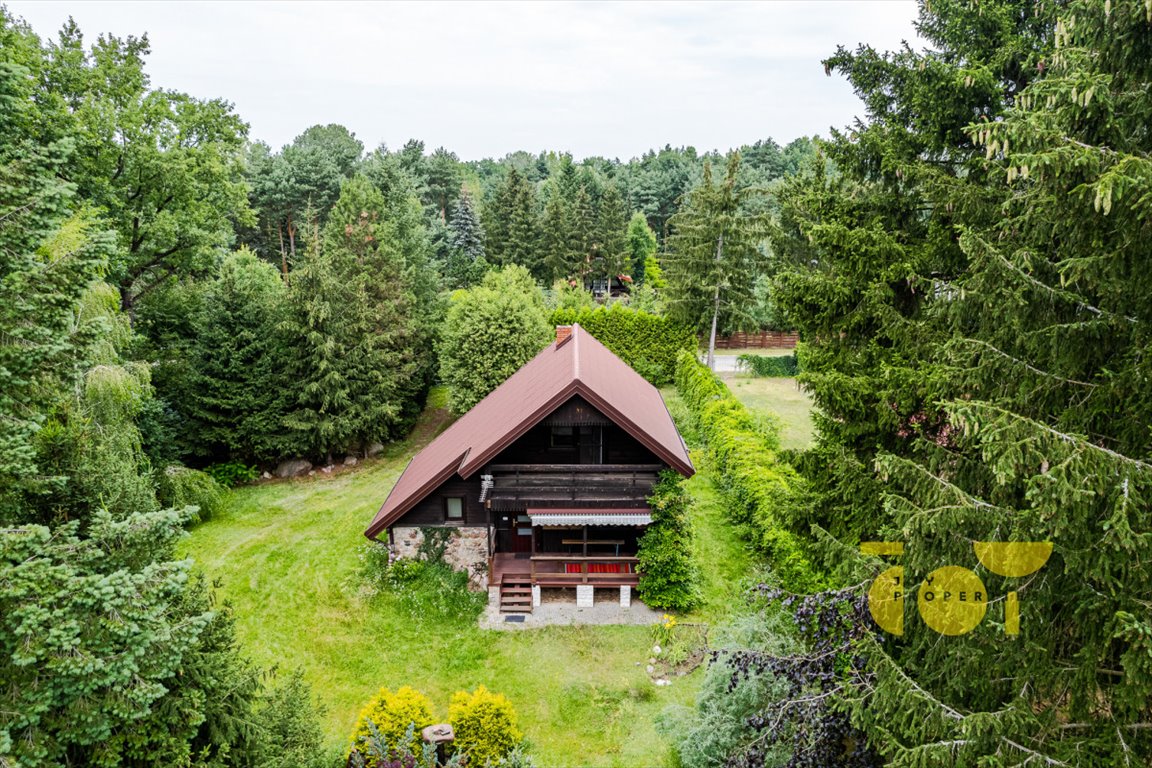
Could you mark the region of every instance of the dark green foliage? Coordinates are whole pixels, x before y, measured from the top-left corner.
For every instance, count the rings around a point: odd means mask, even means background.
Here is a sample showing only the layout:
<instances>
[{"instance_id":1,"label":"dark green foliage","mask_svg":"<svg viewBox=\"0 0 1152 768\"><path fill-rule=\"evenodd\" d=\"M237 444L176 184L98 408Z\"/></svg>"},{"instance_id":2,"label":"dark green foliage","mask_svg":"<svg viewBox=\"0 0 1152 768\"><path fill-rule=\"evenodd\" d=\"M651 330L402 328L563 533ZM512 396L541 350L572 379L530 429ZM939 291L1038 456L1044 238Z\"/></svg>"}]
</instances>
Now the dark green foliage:
<instances>
[{"instance_id":1,"label":"dark green foliage","mask_svg":"<svg viewBox=\"0 0 1152 768\"><path fill-rule=\"evenodd\" d=\"M219 99L202 101L175 91L151 88L143 63L150 50L147 38L101 36L88 50L76 25L70 21L49 49L41 86L40 99L67 103L76 147L67 175L75 183L79 197L95 208L116 232L119 245L106 279L119 288L123 308L130 313L138 300L172 276L204 275L212 270L218 250L233 243L233 223L251 221L242 174L242 153L247 127L227 102Z\"/></svg>"},{"instance_id":2,"label":"dark green foliage","mask_svg":"<svg viewBox=\"0 0 1152 768\"><path fill-rule=\"evenodd\" d=\"M719 486L725 494L732 521L740 526L752 545L765 556L783 584L797 591L813 588L821 581L803 541L793 529L791 516L802 488L801 480L793 468L778 458L779 440L776 428L754 418L711 371L697 361L693 353L681 351L676 370L677 390L697 421L699 432L719 476Z\"/></svg>"},{"instance_id":3,"label":"dark green foliage","mask_svg":"<svg viewBox=\"0 0 1152 768\"><path fill-rule=\"evenodd\" d=\"M738 355L738 364L741 369L758 376L765 377L794 377L798 375L800 368L798 357L795 351L792 355L769 356L746 354Z\"/></svg>"},{"instance_id":4,"label":"dark green foliage","mask_svg":"<svg viewBox=\"0 0 1152 768\"><path fill-rule=\"evenodd\" d=\"M597 229L592 266L592 278L603 280L605 285L610 285L611 280L620 275L630 275L632 268L629 246L626 236L629 223L621 194L616 184L608 184L600 201L597 213Z\"/></svg>"},{"instance_id":5,"label":"dark green foliage","mask_svg":"<svg viewBox=\"0 0 1152 768\"><path fill-rule=\"evenodd\" d=\"M286 330L299 346L291 357L289 370L296 394L294 408L284 423L300 433L302 443L312 455L324 456L361 449L374 441L396 439L412 424L428 385L426 356L427 332L415 307L414 287L396 235L397 225L382 193L361 175L346 183L340 199L331 212L321 240L312 243L302 266L293 273L289 294L290 310Z\"/></svg>"},{"instance_id":6,"label":"dark green foliage","mask_svg":"<svg viewBox=\"0 0 1152 768\"><path fill-rule=\"evenodd\" d=\"M287 295L282 278L271 265L259 260L252 252L245 250L226 257L216 279L206 287L201 310L194 321L194 339L186 361L190 369L186 382L185 413L195 427L200 450L209 455L226 457L239 461L275 461L302 449L283 426L291 401L292 383L285 375L291 349L283 328Z\"/></svg>"},{"instance_id":7,"label":"dark green foliage","mask_svg":"<svg viewBox=\"0 0 1152 768\"><path fill-rule=\"evenodd\" d=\"M220 485L225 488L230 488L256 481L259 476L259 471L256 466L246 465L240 462L232 461L209 465L204 471Z\"/></svg>"},{"instance_id":8,"label":"dark green foliage","mask_svg":"<svg viewBox=\"0 0 1152 768\"><path fill-rule=\"evenodd\" d=\"M712 363L717 329L740 328L743 310L751 301L755 279L763 261L762 242L765 232L765 222L762 214L751 213L746 209L756 190L739 183L740 154L735 152L729 156L726 177L718 184L713 183L710 163L705 163L702 180L688 195L684 207L670 220L671 232L667 242L668 253L665 259L666 300L670 317L690 326L695 330L709 332L708 363Z\"/></svg>"},{"instance_id":9,"label":"dark green foliage","mask_svg":"<svg viewBox=\"0 0 1152 768\"><path fill-rule=\"evenodd\" d=\"M638 569L640 576L637 592L640 599L652 608L682 611L689 610L700 602L699 581L699 565L692 558L691 498L683 487L681 478L676 472L664 471L647 500L652 512L652 521L638 543Z\"/></svg>"},{"instance_id":10,"label":"dark green foliage","mask_svg":"<svg viewBox=\"0 0 1152 768\"><path fill-rule=\"evenodd\" d=\"M487 270L484 246L484 235L470 197L466 192L462 192L448 225L449 233L449 246L448 259L444 267L445 286L450 289L468 288L480 281Z\"/></svg>"},{"instance_id":11,"label":"dark green foliage","mask_svg":"<svg viewBox=\"0 0 1152 768\"><path fill-rule=\"evenodd\" d=\"M697 345L696 337L688 327L659 316L613 304L608 307L587 307L577 310L559 309L552 313L551 325L568 325L576 323L653 384L662 385L672 382L678 354L684 350L694 350Z\"/></svg>"},{"instance_id":12,"label":"dark green foliage","mask_svg":"<svg viewBox=\"0 0 1152 768\"><path fill-rule=\"evenodd\" d=\"M440 361L441 378L450 389L449 400L451 411L460 414L466 412L544 348L553 337L541 292L524 267L512 266L487 273L481 285L453 297L441 334Z\"/></svg>"},{"instance_id":13,"label":"dark green foliage","mask_svg":"<svg viewBox=\"0 0 1152 768\"><path fill-rule=\"evenodd\" d=\"M532 184L513 168L508 173L503 185L498 188L484 210L487 258L490 263L496 266L518 264L528 269L538 278L543 277L541 256L538 251L540 244L540 236L536 207L536 195Z\"/></svg>"},{"instance_id":14,"label":"dark green foliage","mask_svg":"<svg viewBox=\"0 0 1152 768\"><path fill-rule=\"evenodd\" d=\"M1152 224L1148 86L1152 81L1147 9L1142 2L1047 4L1003 1L984 4L978 14L962 1L923 4L920 27L931 43L926 51L841 50L825 64L847 76L868 107L868 118L825 146L837 174L814 171L781 188L781 224L772 247L784 265L774 298L806 338L804 381L819 406L817 446L797 461L812 489L798 519L813 529L844 584L859 584L887 565L854 553L860 540L901 540L909 586L946 563L976 569L994 599L981 624L963 637L941 637L909 610L900 643L861 642L868 664L859 675L846 673L841 704L891 765L1137 765L1152 756L1150 577L1149 380L1146 375L1150 280L1146 256ZM1030 578L1004 578L978 566L973 541L1052 541L1052 558ZM1020 590L1021 636L1006 636L1003 594Z\"/></svg>"},{"instance_id":15,"label":"dark green foliage","mask_svg":"<svg viewBox=\"0 0 1152 768\"><path fill-rule=\"evenodd\" d=\"M251 764L257 768L330 768L333 759L325 755L323 731L319 723L324 711L314 700L311 689L303 679L302 672L298 670L287 676L277 676L268 682L255 712L256 725L261 733L261 747Z\"/></svg>"},{"instance_id":16,"label":"dark green foliage","mask_svg":"<svg viewBox=\"0 0 1152 768\"><path fill-rule=\"evenodd\" d=\"M629 265L631 270L631 274L636 284L643 284L645 280L645 271L648 260L655 257L657 250L657 242L655 234L648 225L642 214L634 213L628 223L626 234Z\"/></svg>"},{"instance_id":17,"label":"dark green foliage","mask_svg":"<svg viewBox=\"0 0 1152 768\"><path fill-rule=\"evenodd\" d=\"M105 512L94 516L85 539L78 538L75 523L53 532L37 525L0 533L0 665L5 685L2 692L4 717L0 722L0 757L26 764L61 764L70 756L84 755L86 765L119 766L126 755L124 740L130 733L151 734L163 710L156 706L168 693L166 686L195 648L212 617L209 613L186 614L178 609L188 578L188 563L167 562L187 514L166 511L134 516L117 523Z\"/></svg>"}]
</instances>

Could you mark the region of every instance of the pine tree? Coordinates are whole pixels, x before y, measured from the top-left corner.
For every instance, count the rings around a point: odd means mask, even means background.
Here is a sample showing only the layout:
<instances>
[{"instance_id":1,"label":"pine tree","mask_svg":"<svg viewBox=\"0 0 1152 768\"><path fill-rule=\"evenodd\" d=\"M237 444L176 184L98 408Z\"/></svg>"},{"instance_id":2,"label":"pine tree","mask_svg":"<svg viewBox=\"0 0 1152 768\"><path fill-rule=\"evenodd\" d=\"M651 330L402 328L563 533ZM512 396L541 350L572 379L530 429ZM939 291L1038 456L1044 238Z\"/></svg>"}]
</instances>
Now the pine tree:
<instances>
[{"instance_id":1,"label":"pine tree","mask_svg":"<svg viewBox=\"0 0 1152 768\"><path fill-rule=\"evenodd\" d=\"M484 246L484 233L468 193L462 189L455 210L449 223L450 237L450 247L448 261L445 267L445 281L449 289L467 288L480 281L487 268Z\"/></svg>"},{"instance_id":2,"label":"pine tree","mask_svg":"<svg viewBox=\"0 0 1152 768\"><path fill-rule=\"evenodd\" d=\"M293 369L300 391L297 407L288 420L289 426L303 431L314 455L325 456L366 447L371 441L395 439L411 423L412 403L422 389L421 333L413 313L413 295L397 245L395 223L386 217L384 196L364 177L358 176L347 182L320 237L314 238L303 266L298 271L290 292L293 314L290 327L302 346Z\"/></svg>"},{"instance_id":3,"label":"pine tree","mask_svg":"<svg viewBox=\"0 0 1152 768\"><path fill-rule=\"evenodd\" d=\"M812 487L812 507L797 512L799 530L815 527L824 546L838 554L842 584L864 582L891 564L850 554L861 540L901 540L907 599L923 594L925 575L946 564L975 569L992 599L983 620L968 634L943 638L910 607L898 643L865 634L849 651L862 659L858 669L841 673L840 703L890 765L1139 765L1152 757L1152 623L1151 444L1152 394L1144 374L1152 309L1145 247L1152 232L1152 167L1147 126L1152 114L1148 13L1142 2L1043 8L1004 2L988 4L975 16L963 2L924 5L920 27L938 50L881 55L867 49L838 53L827 65L846 72L869 106L870 121L827 145L840 174L830 179L818 169L784 187L776 252L791 265L780 277L777 297L808 340L804 378L820 406L818 445L799 462ZM973 542L1052 542L1051 558L1029 576L1000 575ZM1010 591L1019 599L1018 636L1007 608Z\"/></svg>"},{"instance_id":4,"label":"pine tree","mask_svg":"<svg viewBox=\"0 0 1152 768\"><path fill-rule=\"evenodd\" d=\"M726 177L719 185L713 182L710 162L706 162L701 183L690 192L685 205L670 221L669 253L666 259L667 300L671 316L697 329L710 332L707 365L712 366L717 331L722 322L734 317L750 300L758 264L762 258L760 246L765 230L763 218L743 212L743 204L754 191L736 184L741 161L738 152L729 156Z\"/></svg>"},{"instance_id":5,"label":"pine tree","mask_svg":"<svg viewBox=\"0 0 1152 768\"><path fill-rule=\"evenodd\" d=\"M597 217L597 250L595 263L594 276L606 280L610 287L612 279L622 275L632 276L626 233L628 224L623 199L616 184L609 184L602 195Z\"/></svg>"},{"instance_id":6,"label":"pine tree","mask_svg":"<svg viewBox=\"0 0 1152 768\"><path fill-rule=\"evenodd\" d=\"M534 187L513 167L484 212L486 238L486 257L491 264L498 266L518 264L528 269L537 279L541 279L544 259L539 252L543 246L537 216Z\"/></svg>"}]
</instances>

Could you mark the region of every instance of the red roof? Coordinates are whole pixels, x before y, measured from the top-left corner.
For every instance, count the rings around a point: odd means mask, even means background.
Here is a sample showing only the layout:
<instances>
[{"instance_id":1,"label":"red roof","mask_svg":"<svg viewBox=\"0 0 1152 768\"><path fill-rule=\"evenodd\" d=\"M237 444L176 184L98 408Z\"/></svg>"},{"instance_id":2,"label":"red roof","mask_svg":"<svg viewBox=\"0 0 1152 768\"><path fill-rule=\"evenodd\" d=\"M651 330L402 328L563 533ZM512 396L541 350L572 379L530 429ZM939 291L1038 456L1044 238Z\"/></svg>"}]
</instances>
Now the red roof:
<instances>
[{"instance_id":1,"label":"red roof","mask_svg":"<svg viewBox=\"0 0 1152 768\"><path fill-rule=\"evenodd\" d=\"M487 464L514 441L575 395L581 396L666 463L686 477L694 474L694 467L658 390L578 325L573 325L571 336L549 345L418 453L409 463L367 530L367 537L375 537L455 474L466 479Z\"/></svg>"}]
</instances>

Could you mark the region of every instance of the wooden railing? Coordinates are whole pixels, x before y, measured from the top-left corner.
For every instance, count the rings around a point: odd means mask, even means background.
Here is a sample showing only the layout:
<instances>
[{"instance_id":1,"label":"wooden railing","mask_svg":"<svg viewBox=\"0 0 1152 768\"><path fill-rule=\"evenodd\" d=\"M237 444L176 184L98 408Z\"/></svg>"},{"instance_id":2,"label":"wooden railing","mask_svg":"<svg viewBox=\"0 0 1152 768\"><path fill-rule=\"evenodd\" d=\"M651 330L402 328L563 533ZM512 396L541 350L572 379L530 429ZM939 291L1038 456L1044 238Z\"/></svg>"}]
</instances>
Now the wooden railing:
<instances>
[{"instance_id":1,"label":"wooden railing","mask_svg":"<svg viewBox=\"0 0 1152 768\"><path fill-rule=\"evenodd\" d=\"M586 556L555 554L531 556L530 574L533 583L540 581L557 584L613 583L637 583L638 577L635 568L639 558L632 556ZM588 571L591 563L609 563L631 566L630 571L596 573ZM581 572L569 573L564 567L569 563L581 563ZM560 565L562 569L554 571L547 569L541 570L538 566L546 566L552 564Z\"/></svg>"},{"instance_id":2,"label":"wooden railing","mask_svg":"<svg viewBox=\"0 0 1152 768\"><path fill-rule=\"evenodd\" d=\"M631 505L646 499L658 478L659 465L581 465L504 464L490 466L487 471L494 476L494 483L488 493L488 498L494 502L539 503L553 506L571 503L608 505L615 504Z\"/></svg>"}]
</instances>

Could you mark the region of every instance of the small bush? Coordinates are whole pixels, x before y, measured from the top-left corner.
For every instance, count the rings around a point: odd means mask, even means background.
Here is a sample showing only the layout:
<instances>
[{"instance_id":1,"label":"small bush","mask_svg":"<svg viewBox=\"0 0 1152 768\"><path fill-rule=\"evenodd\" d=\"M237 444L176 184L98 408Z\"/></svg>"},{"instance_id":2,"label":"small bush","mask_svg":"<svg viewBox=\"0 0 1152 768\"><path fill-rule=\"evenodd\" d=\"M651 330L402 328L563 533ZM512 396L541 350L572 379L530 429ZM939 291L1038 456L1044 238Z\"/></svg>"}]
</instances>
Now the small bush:
<instances>
[{"instance_id":1,"label":"small bush","mask_svg":"<svg viewBox=\"0 0 1152 768\"><path fill-rule=\"evenodd\" d=\"M253 482L259 477L259 470L254 466L249 466L240 462L233 461L211 465L205 469L206 473L212 477L218 484L226 488L232 488L236 486Z\"/></svg>"},{"instance_id":2,"label":"small bush","mask_svg":"<svg viewBox=\"0 0 1152 768\"><path fill-rule=\"evenodd\" d=\"M517 717L511 703L502 694L492 693L482 685L471 693L460 691L453 695L449 710L449 721L455 731L455 747L468 755L470 766L483 766L487 764L497 764L511 754L523 736L517 726Z\"/></svg>"},{"instance_id":3,"label":"small bush","mask_svg":"<svg viewBox=\"0 0 1152 768\"><path fill-rule=\"evenodd\" d=\"M261 768L326 768L330 763L325 754L324 733L320 723L323 711L313 700L312 691L304 680L300 671L296 671L265 691L254 719L262 735L263 753L258 763Z\"/></svg>"},{"instance_id":4,"label":"small bush","mask_svg":"<svg viewBox=\"0 0 1152 768\"><path fill-rule=\"evenodd\" d=\"M639 598L652 608L687 611L700 602L698 569L691 555L692 532L690 518L691 499L683 487L681 477L673 471L665 471L647 499L652 512L653 521L639 541L638 554L640 578L637 590Z\"/></svg>"},{"instance_id":5,"label":"small bush","mask_svg":"<svg viewBox=\"0 0 1152 768\"><path fill-rule=\"evenodd\" d=\"M211 476L207 473L177 465L168 466L161 474L157 484L157 497L164 507L179 509L193 505L199 509L195 522L208 520L221 510L223 502L224 488Z\"/></svg>"},{"instance_id":6,"label":"small bush","mask_svg":"<svg viewBox=\"0 0 1152 768\"><path fill-rule=\"evenodd\" d=\"M381 751L369 748L374 737L373 728L378 732L378 741L382 740L391 747L398 750L405 746L409 752L419 754L421 742L419 730L433 723L431 702L425 695L408 686L403 686L394 693L387 687L381 689L360 712L349 746L349 755L357 751L364 757L364 763L367 768L375 768L380 764L377 756L371 753Z\"/></svg>"},{"instance_id":7,"label":"small bush","mask_svg":"<svg viewBox=\"0 0 1152 768\"><path fill-rule=\"evenodd\" d=\"M791 355L779 356L764 356L748 354L742 354L738 356L738 365L740 369L761 377L796 377L800 371L800 367L797 355L794 351Z\"/></svg>"}]
</instances>

